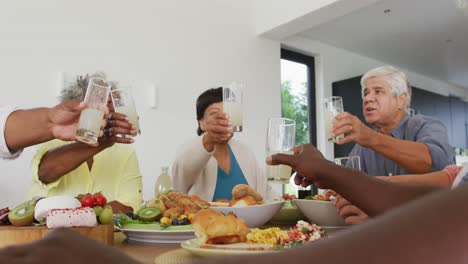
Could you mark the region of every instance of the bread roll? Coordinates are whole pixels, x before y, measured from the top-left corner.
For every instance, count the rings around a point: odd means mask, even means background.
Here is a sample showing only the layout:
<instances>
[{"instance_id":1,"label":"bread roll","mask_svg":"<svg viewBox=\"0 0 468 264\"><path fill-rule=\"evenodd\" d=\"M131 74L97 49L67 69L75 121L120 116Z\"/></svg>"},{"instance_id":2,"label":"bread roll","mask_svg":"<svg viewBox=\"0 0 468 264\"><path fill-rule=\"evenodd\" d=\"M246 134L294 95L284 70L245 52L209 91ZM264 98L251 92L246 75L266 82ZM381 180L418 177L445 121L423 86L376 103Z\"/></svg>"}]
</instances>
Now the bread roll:
<instances>
[{"instance_id":1,"label":"bread roll","mask_svg":"<svg viewBox=\"0 0 468 264\"><path fill-rule=\"evenodd\" d=\"M232 214L225 215L218 211L210 209L203 209L196 214L192 225L194 229L196 237L198 238L201 244L228 244L232 243L245 242L248 231L247 224L241 219Z\"/></svg>"},{"instance_id":2,"label":"bread roll","mask_svg":"<svg viewBox=\"0 0 468 264\"><path fill-rule=\"evenodd\" d=\"M263 197L256 191L249 186L245 184L238 184L232 189L232 193L233 199L239 199L246 196L250 196L254 198L257 202L261 203L263 201Z\"/></svg>"},{"instance_id":3,"label":"bread roll","mask_svg":"<svg viewBox=\"0 0 468 264\"><path fill-rule=\"evenodd\" d=\"M235 199L229 202L229 206L232 207L242 207L256 205L258 204L256 200L251 196L245 196L239 199Z\"/></svg>"}]
</instances>

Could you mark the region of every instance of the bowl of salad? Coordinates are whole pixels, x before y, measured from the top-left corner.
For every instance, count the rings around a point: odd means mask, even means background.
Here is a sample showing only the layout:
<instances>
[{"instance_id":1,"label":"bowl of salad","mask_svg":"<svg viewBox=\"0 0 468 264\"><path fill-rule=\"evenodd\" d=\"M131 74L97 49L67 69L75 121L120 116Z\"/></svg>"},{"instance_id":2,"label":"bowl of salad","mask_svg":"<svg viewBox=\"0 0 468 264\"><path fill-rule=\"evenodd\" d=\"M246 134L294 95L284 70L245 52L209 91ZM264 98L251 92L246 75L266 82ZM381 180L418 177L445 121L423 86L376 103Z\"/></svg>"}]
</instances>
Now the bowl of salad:
<instances>
[{"instance_id":1,"label":"bowl of salad","mask_svg":"<svg viewBox=\"0 0 468 264\"><path fill-rule=\"evenodd\" d=\"M346 225L344 221L338 214L336 209L334 205L337 194L333 191L329 190L322 194L316 195L302 199L297 199L293 200L294 203L307 218L310 221L314 223L322 226L326 228L342 227Z\"/></svg>"}]
</instances>

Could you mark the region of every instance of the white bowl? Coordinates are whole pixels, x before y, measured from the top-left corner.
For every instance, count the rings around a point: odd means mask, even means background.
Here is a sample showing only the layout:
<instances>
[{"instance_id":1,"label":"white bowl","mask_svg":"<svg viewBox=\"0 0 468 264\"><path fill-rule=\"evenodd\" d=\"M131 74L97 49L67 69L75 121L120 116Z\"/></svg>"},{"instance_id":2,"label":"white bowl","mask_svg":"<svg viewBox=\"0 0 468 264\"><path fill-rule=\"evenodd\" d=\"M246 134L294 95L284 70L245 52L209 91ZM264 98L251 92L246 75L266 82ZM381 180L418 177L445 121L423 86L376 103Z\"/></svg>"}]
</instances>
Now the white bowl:
<instances>
[{"instance_id":1,"label":"white bowl","mask_svg":"<svg viewBox=\"0 0 468 264\"><path fill-rule=\"evenodd\" d=\"M312 222L318 225L325 227L335 227L346 226L344 221L338 214L334 205L334 202L326 201L312 200L298 199L293 200L293 201L306 217Z\"/></svg>"},{"instance_id":2,"label":"white bowl","mask_svg":"<svg viewBox=\"0 0 468 264\"><path fill-rule=\"evenodd\" d=\"M221 212L227 214L231 212L246 222L249 228L254 228L259 227L263 225L269 221L282 207L285 201L276 201L274 202L266 202L266 204L241 207L222 207L214 206L210 208Z\"/></svg>"}]
</instances>

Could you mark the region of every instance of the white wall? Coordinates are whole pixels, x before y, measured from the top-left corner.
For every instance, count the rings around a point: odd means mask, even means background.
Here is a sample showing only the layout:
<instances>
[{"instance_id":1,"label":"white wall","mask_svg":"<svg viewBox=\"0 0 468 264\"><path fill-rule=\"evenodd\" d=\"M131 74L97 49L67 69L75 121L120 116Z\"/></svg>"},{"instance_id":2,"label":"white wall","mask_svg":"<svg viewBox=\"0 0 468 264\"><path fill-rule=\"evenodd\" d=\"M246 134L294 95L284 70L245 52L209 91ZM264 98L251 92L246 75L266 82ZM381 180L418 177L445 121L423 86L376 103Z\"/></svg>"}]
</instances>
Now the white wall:
<instances>
[{"instance_id":1,"label":"white wall","mask_svg":"<svg viewBox=\"0 0 468 264\"><path fill-rule=\"evenodd\" d=\"M148 199L153 193L153 187L161 166L171 164L177 147L187 140L196 136L195 99L205 89L221 85L233 80L240 80L246 83L243 140L251 145L259 160L263 160L266 124L267 117L280 115L280 91L279 43L257 37L250 2L246 0L236 1L211 0L197 1L185 1L181 0L161 1L146 0L136 1L110 0L95 1L87 0L79 1L46 0L42 1L4 1L0 10L0 69L1 91L0 104L19 104L29 106L41 106L56 104L55 72L62 71L68 76L101 70L106 72L109 78L122 81L134 81L143 135L137 137L135 145L144 179L144 198ZM20 159L11 162L0 161L2 178L0 206L14 206L22 201L28 190L30 182L29 162L36 149L28 148ZM150 109L147 104L145 82L158 83L160 97L158 110Z\"/></svg>"},{"instance_id":2,"label":"white wall","mask_svg":"<svg viewBox=\"0 0 468 264\"><path fill-rule=\"evenodd\" d=\"M372 68L384 65L387 63L366 57L341 49L299 36L295 36L286 40L282 41L282 45L287 48L310 55L315 56L316 74L316 94L317 102L332 95L332 83L336 81L358 76L363 74ZM423 88L430 91L444 95L452 94L464 98L468 98L468 90L435 79L401 68L406 72L410 81L414 86ZM323 122L321 104L317 103L317 146L325 155L328 158L334 158L333 145L327 142L323 131L325 131ZM393 66L399 67L398 64Z\"/></svg>"}]
</instances>

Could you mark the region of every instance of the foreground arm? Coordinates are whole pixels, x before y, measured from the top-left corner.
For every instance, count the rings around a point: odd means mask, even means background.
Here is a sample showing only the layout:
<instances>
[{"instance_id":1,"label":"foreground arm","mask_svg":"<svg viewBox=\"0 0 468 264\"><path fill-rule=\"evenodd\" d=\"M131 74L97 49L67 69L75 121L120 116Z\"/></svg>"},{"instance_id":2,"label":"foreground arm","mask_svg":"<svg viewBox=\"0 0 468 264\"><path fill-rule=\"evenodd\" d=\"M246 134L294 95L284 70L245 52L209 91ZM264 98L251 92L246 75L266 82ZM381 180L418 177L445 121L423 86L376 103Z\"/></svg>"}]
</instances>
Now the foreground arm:
<instances>
[{"instance_id":1,"label":"foreground arm","mask_svg":"<svg viewBox=\"0 0 468 264\"><path fill-rule=\"evenodd\" d=\"M295 182L304 186L314 183L317 187L325 189L332 189L371 216L377 215L389 209L400 205L425 195L439 188L431 186L425 186L407 185L387 182L373 177L368 177L365 173L337 165L332 162L325 159L320 152L311 145L304 145L296 149L296 153L294 156L281 154L277 154L268 158L267 162L270 164L285 164L291 166L293 170L297 172Z\"/></svg>"},{"instance_id":2,"label":"foreground arm","mask_svg":"<svg viewBox=\"0 0 468 264\"><path fill-rule=\"evenodd\" d=\"M10 114L6 122L4 134L7 145L11 152L33 145L57 138L64 140L74 140L74 136L81 111L86 107L78 101L67 101L52 108L40 108L25 110L17 110Z\"/></svg>"},{"instance_id":3,"label":"foreground arm","mask_svg":"<svg viewBox=\"0 0 468 264\"><path fill-rule=\"evenodd\" d=\"M433 264L446 263L459 264L466 263L468 256L465 246L468 242L468 226L466 222L468 215L468 210L460 210L465 207L468 199L468 186L463 186L453 191L441 191L392 211L385 215L324 240L313 242L301 248L277 254L270 254L241 257L223 258L222 264L239 263L276 263L281 264L301 261L305 259L312 259L316 262L324 262L329 264L342 263L372 263L389 264L398 263L403 264L418 263ZM218 263L221 259L211 259L200 263Z\"/></svg>"}]
</instances>

